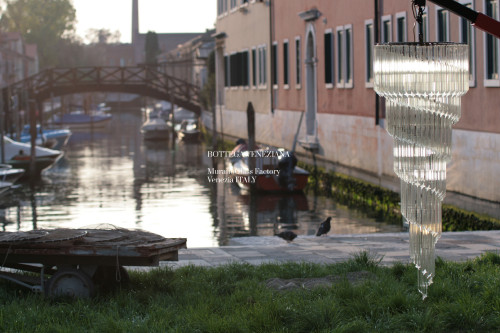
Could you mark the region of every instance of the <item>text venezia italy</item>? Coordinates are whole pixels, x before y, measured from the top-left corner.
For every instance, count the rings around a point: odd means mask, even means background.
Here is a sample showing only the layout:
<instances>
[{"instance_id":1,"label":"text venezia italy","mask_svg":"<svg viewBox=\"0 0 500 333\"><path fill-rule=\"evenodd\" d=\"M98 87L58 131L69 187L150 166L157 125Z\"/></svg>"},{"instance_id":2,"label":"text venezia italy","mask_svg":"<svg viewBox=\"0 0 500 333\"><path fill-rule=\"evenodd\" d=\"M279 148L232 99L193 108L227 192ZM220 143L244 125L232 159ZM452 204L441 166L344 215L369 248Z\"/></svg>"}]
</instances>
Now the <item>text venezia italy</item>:
<instances>
[{"instance_id":1,"label":"text venezia italy","mask_svg":"<svg viewBox=\"0 0 500 333\"><path fill-rule=\"evenodd\" d=\"M255 169L243 171L239 171L224 169L207 168L208 177L208 181L212 183L255 183L258 175L271 176L279 176L281 170L277 169L263 169L256 167ZM273 151L263 150L261 151L247 151L243 152L217 151L208 151L207 153L208 157L225 158L237 159L240 158L276 158L289 157L290 153L287 151Z\"/></svg>"}]
</instances>

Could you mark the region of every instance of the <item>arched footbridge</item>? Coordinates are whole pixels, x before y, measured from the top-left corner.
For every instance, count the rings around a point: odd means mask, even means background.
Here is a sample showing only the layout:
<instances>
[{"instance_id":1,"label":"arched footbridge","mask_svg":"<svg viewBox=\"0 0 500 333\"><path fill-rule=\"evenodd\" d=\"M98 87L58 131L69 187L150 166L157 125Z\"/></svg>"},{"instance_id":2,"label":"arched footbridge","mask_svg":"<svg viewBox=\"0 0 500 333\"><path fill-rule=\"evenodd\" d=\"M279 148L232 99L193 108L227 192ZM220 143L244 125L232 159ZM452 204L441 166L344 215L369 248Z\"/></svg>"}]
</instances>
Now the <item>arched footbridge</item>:
<instances>
[{"instance_id":1,"label":"arched footbridge","mask_svg":"<svg viewBox=\"0 0 500 333\"><path fill-rule=\"evenodd\" d=\"M137 94L167 101L200 114L202 108L200 101L200 91L199 87L183 80L166 74L155 66L128 66L124 67L94 67L56 68L46 69L21 81L15 83L2 89L4 104L4 111L10 112L9 96L27 92L30 100L35 100L38 104L51 97L77 93L92 92L119 92Z\"/></svg>"}]
</instances>

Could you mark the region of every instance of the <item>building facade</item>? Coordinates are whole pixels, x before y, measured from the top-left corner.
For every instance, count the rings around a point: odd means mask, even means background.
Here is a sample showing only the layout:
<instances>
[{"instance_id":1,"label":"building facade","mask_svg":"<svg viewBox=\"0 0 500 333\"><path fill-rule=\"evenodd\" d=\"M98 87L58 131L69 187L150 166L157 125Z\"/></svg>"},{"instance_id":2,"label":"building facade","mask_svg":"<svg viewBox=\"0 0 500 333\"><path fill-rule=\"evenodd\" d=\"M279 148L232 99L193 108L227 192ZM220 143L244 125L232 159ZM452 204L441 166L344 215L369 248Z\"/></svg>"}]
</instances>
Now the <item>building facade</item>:
<instances>
[{"instance_id":1,"label":"building facade","mask_svg":"<svg viewBox=\"0 0 500 333\"><path fill-rule=\"evenodd\" d=\"M208 79L207 62L211 52L214 50L215 44L213 35L216 30L207 30L206 32L178 46L174 49L170 51L162 53L157 57L159 65L166 74L198 86L200 89L204 86Z\"/></svg>"},{"instance_id":2,"label":"building facade","mask_svg":"<svg viewBox=\"0 0 500 333\"><path fill-rule=\"evenodd\" d=\"M337 170L358 171L375 179L394 179L392 152L392 139L384 128L384 100L377 101L373 86L373 46L376 40L383 42L397 42L414 41L414 19L409 1L391 0L280 0L262 1L240 0L218 0L217 34L221 39L218 50L218 108L222 116L217 129L230 135L239 136L246 132L245 106L250 101L258 105L256 119L257 140L262 143L288 148L295 146L298 154L309 156L312 151L316 158ZM428 1L423 20L424 37L426 41L447 41L468 43L470 52L470 90L462 99L462 118L454 127L452 161L448 166L448 190L493 202L500 202L500 112L499 41L487 34L473 28L468 22ZM462 0L463 4L499 20L498 0ZM266 45L267 82L265 86L254 85L254 73L260 72L258 45ZM243 67L242 79L232 72L239 69L238 64ZM379 16L375 19L375 3ZM375 116L378 107L380 119Z\"/></svg>"},{"instance_id":3,"label":"building facade","mask_svg":"<svg viewBox=\"0 0 500 333\"><path fill-rule=\"evenodd\" d=\"M24 40L19 32L2 32L0 35L0 65L2 69L0 72L0 87L25 79L25 78L38 72L39 66L37 47L35 44L27 44Z\"/></svg>"}]
</instances>

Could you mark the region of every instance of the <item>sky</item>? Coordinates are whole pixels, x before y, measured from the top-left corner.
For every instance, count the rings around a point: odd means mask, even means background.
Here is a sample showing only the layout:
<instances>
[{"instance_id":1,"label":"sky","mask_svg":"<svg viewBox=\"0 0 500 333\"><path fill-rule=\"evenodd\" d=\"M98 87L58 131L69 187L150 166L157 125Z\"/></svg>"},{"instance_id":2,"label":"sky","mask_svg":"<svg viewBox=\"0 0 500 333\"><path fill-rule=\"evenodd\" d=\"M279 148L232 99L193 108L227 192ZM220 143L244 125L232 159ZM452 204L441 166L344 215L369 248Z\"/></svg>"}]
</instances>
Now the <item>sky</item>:
<instances>
[{"instance_id":1,"label":"sky","mask_svg":"<svg viewBox=\"0 0 500 333\"><path fill-rule=\"evenodd\" d=\"M203 32L207 29L213 29L216 18L216 0L139 0L139 29L142 34L151 31L159 33L182 32ZM120 31L122 43L129 43L131 39L132 0L72 0L76 12L77 20L76 33L84 39L89 29L107 29L113 32Z\"/></svg>"}]
</instances>

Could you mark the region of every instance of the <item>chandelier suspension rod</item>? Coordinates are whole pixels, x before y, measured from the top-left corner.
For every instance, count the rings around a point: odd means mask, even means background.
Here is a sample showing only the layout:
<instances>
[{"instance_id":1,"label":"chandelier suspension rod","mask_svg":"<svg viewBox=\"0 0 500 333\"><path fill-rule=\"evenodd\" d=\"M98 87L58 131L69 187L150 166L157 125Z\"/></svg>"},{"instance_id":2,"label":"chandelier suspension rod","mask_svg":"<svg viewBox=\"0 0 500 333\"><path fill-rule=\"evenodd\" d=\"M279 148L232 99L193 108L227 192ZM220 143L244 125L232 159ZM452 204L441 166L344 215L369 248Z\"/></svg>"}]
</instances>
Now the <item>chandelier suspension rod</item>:
<instances>
[{"instance_id":1,"label":"chandelier suspension rod","mask_svg":"<svg viewBox=\"0 0 500 333\"><path fill-rule=\"evenodd\" d=\"M459 16L468 20L477 28L494 36L500 39L500 22L484 14L477 12L470 8L455 1L451 0L428 0L439 6L447 9ZM413 0L412 3L418 2L420 6L423 3L425 6L425 0Z\"/></svg>"}]
</instances>

